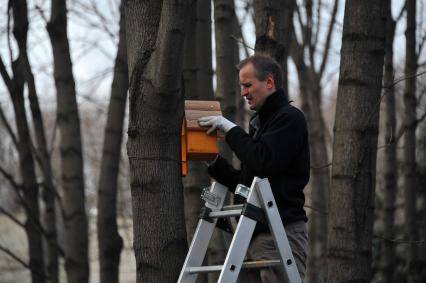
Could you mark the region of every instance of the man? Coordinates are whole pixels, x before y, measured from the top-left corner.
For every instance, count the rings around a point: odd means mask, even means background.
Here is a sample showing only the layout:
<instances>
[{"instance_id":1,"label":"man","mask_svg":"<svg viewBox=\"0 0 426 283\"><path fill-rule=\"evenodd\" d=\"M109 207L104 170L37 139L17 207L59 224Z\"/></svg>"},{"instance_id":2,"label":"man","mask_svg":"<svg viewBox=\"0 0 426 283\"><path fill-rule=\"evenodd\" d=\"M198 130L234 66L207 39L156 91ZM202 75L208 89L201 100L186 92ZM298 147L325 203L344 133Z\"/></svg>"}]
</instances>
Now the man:
<instances>
[{"instance_id":1,"label":"man","mask_svg":"<svg viewBox=\"0 0 426 283\"><path fill-rule=\"evenodd\" d=\"M282 89L282 72L278 62L265 55L255 55L245 59L238 64L241 89L241 95L245 97L251 110L256 111L250 122L249 134L235 124L221 116L211 116L199 118L200 126L210 126L208 133L219 130L225 133L225 140L241 162L241 170L234 169L225 159L218 155L209 168L209 174L220 183L233 190L238 183L250 186L254 177L268 178L280 213L299 272L303 281L306 267L307 233L306 223L307 219L303 206L305 200L303 190L309 179L309 152L308 135L306 121L302 112L291 105ZM278 258L278 253L275 248L273 238L265 226L258 223L246 257L252 260ZM273 267L247 272L249 278L246 282L285 282L282 267Z\"/></svg>"}]
</instances>

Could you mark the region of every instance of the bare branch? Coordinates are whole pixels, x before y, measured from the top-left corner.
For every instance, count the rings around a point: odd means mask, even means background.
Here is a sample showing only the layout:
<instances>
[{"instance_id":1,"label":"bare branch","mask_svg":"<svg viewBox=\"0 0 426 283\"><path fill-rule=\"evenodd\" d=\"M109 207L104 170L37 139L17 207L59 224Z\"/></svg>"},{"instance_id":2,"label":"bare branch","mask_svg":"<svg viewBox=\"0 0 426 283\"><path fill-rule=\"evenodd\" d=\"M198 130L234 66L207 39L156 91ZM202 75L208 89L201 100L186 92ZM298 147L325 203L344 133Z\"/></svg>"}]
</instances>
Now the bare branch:
<instances>
[{"instance_id":1,"label":"bare branch","mask_svg":"<svg viewBox=\"0 0 426 283\"><path fill-rule=\"evenodd\" d=\"M3 110L0 106L0 118L10 136L15 147L18 148L18 141L16 136L12 129L12 128L7 120Z\"/></svg>"},{"instance_id":2,"label":"bare branch","mask_svg":"<svg viewBox=\"0 0 426 283\"><path fill-rule=\"evenodd\" d=\"M11 220L19 226L25 229L25 224L20 221L9 212L4 209L5 208L0 207L0 213L2 213L7 216Z\"/></svg>"},{"instance_id":3,"label":"bare branch","mask_svg":"<svg viewBox=\"0 0 426 283\"><path fill-rule=\"evenodd\" d=\"M329 27L327 33L326 41L324 49L323 58L320 67L318 75L318 79L321 80L322 77L326 66L330 51L330 47L332 36L333 34L336 21L336 17L338 8L339 0L335 0L331 16Z\"/></svg>"},{"instance_id":4,"label":"bare branch","mask_svg":"<svg viewBox=\"0 0 426 283\"><path fill-rule=\"evenodd\" d=\"M0 250L7 254L8 255L12 258L17 262L19 263L26 268L37 274L46 278L48 277L43 273L38 270L31 270L31 268L29 264L28 264L22 259L14 253L5 247L1 245L0 246Z\"/></svg>"},{"instance_id":5,"label":"bare branch","mask_svg":"<svg viewBox=\"0 0 426 283\"><path fill-rule=\"evenodd\" d=\"M0 73L4 81L6 86L8 89L10 93L14 92L14 84L6 69L6 66L5 66L1 56L0 57Z\"/></svg>"},{"instance_id":6,"label":"bare branch","mask_svg":"<svg viewBox=\"0 0 426 283\"><path fill-rule=\"evenodd\" d=\"M395 20L396 23L401 19L406 9L406 1L404 1L404 3L400 10L400 13L399 11L398 15Z\"/></svg>"},{"instance_id":7,"label":"bare branch","mask_svg":"<svg viewBox=\"0 0 426 283\"><path fill-rule=\"evenodd\" d=\"M40 15L45 23L46 25L48 22L48 20L44 13L44 12L40 6L36 5L35 8L40 14Z\"/></svg>"},{"instance_id":8,"label":"bare branch","mask_svg":"<svg viewBox=\"0 0 426 283\"><path fill-rule=\"evenodd\" d=\"M14 189L18 190L22 187L15 181L14 176L9 173L0 165L0 171L2 174L6 179L12 186Z\"/></svg>"},{"instance_id":9,"label":"bare branch","mask_svg":"<svg viewBox=\"0 0 426 283\"><path fill-rule=\"evenodd\" d=\"M406 76L404 76L395 80L394 81L392 84L386 86L382 86L382 88L390 88L394 87L394 86L402 81L406 80L410 78L421 76L425 74L426 74L426 71L423 71L421 72Z\"/></svg>"},{"instance_id":10,"label":"bare branch","mask_svg":"<svg viewBox=\"0 0 426 283\"><path fill-rule=\"evenodd\" d=\"M248 49L252 50L254 51L255 49L247 44L244 39L244 37L240 37L242 38L240 39L233 35L231 35L231 36L236 42L241 44L244 47L245 51L246 57L249 57Z\"/></svg>"},{"instance_id":11,"label":"bare branch","mask_svg":"<svg viewBox=\"0 0 426 283\"><path fill-rule=\"evenodd\" d=\"M413 241L409 241L398 239L390 239L383 237L379 235L373 235L373 237L386 241L396 244L413 244L417 245L424 244L426 241L424 240Z\"/></svg>"}]
</instances>

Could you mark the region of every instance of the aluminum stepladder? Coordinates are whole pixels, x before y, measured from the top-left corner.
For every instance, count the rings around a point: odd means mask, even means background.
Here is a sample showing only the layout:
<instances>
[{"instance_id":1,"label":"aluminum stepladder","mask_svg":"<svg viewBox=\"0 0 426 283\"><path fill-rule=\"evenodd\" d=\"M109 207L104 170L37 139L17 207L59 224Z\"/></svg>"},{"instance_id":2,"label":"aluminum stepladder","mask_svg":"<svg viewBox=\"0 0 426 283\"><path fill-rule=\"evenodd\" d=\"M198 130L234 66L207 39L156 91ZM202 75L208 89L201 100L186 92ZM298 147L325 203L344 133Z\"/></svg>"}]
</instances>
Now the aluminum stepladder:
<instances>
[{"instance_id":1,"label":"aluminum stepladder","mask_svg":"<svg viewBox=\"0 0 426 283\"><path fill-rule=\"evenodd\" d=\"M235 193L246 197L247 202L241 205L223 206L224 201L228 188L216 182L212 183L211 187L207 188L203 191L202 197L205 201L205 207L201 216L193 238L186 258L177 283L190 283L195 282L199 273L206 272L221 272L217 283L232 283L237 281L241 268L260 268L269 266L282 265L289 283L301 283L301 279L276 205L268 179L262 179L255 177L250 188L238 184ZM207 266L201 266L204 258L218 218L231 217L239 216L239 221L230 245L225 261L223 265ZM260 221L263 216L268 225L280 258L275 260L265 260L249 262L243 262L257 222Z\"/></svg>"}]
</instances>

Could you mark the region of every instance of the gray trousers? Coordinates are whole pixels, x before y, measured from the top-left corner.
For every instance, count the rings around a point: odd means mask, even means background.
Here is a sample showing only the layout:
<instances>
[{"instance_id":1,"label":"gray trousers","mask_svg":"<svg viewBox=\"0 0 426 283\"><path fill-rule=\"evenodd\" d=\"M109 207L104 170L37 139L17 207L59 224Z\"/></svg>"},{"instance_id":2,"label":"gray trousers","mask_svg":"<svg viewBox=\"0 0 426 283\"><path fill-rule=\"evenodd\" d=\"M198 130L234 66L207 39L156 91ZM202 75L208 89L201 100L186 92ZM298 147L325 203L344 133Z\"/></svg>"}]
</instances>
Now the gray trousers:
<instances>
[{"instance_id":1,"label":"gray trousers","mask_svg":"<svg viewBox=\"0 0 426 283\"><path fill-rule=\"evenodd\" d=\"M285 229L300 276L303 283L305 275L308 243L307 224L303 221L298 221L285 226ZM238 282L243 283L268 283L287 282L284 269L282 266L276 266L274 267L270 267L258 269L243 269L241 270ZM279 258L278 251L276 250L273 237L268 233L257 234L252 241L248 249L246 258L248 260L275 259Z\"/></svg>"}]
</instances>

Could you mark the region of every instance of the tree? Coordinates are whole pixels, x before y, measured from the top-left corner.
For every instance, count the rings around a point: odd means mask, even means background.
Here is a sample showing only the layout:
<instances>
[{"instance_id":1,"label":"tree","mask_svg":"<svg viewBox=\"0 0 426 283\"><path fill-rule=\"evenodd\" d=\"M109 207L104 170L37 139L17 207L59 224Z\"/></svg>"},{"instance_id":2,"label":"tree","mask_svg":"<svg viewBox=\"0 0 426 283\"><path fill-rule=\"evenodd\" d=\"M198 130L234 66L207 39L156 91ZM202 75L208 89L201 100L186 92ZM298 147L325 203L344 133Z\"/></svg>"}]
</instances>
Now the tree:
<instances>
[{"instance_id":1,"label":"tree","mask_svg":"<svg viewBox=\"0 0 426 283\"><path fill-rule=\"evenodd\" d=\"M296 1L292 0L280 1L267 1L255 0L253 1L254 15L254 19L256 30L256 36L255 51L269 54L272 57L281 65L283 72L283 88L288 96L288 82L287 61L289 54L291 44L293 21L293 12Z\"/></svg>"},{"instance_id":2,"label":"tree","mask_svg":"<svg viewBox=\"0 0 426 283\"><path fill-rule=\"evenodd\" d=\"M61 139L60 143L61 161L61 182L63 190L63 201L66 243L65 244L66 261L65 265L68 283L81 283L88 282L89 278L88 235L88 227L85 206L83 164L80 122L76 97L75 83L72 71L72 65L67 34L67 13L65 0L55 0L51 2L51 17L50 21L47 25L47 29L52 46L54 63L54 75L57 94L57 118Z\"/></svg>"},{"instance_id":3,"label":"tree","mask_svg":"<svg viewBox=\"0 0 426 283\"><path fill-rule=\"evenodd\" d=\"M359 1L347 0L345 9L341 55L340 77L339 82L334 131L332 178L329 207L327 282L370 282L372 277L371 263L372 233L374 203L376 158L380 96L381 90L385 40L384 36L386 17L385 3L380 1L373 2L365 0Z\"/></svg>"},{"instance_id":4,"label":"tree","mask_svg":"<svg viewBox=\"0 0 426 283\"><path fill-rule=\"evenodd\" d=\"M384 99L386 111L384 116L385 122L385 140L386 142L384 164L384 230L383 234L386 239L393 239L395 235L395 228L394 224L395 214L395 205L397 190L397 166L396 143L394 135L396 127L396 111L393 62L393 46L396 22L392 17L391 8L391 1L389 0L387 6L386 39L385 55L384 64ZM395 258L395 244L389 241L383 241L382 271L383 281L391 283L394 282Z\"/></svg>"},{"instance_id":5,"label":"tree","mask_svg":"<svg viewBox=\"0 0 426 283\"><path fill-rule=\"evenodd\" d=\"M416 210L417 187L416 162L415 152L416 150L416 135L415 133L417 125L416 106L417 108L416 93L416 76L417 66L416 43L416 1L406 1L407 18L406 39L406 47L405 76L407 77L403 99L404 103L404 121L405 131L403 139L404 141L403 173L402 177L404 186L405 226L405 238L409 241L415 241L418 237L417 208ZM420 271L417 267L418 254L416 245L407 245L406 256L407 283L419 282L416 278Z\"/></svg>"},{"instance_id":6,"label":"tree","mask_svg":"<svg viewBox=\"0 0 426 283\"><path fill-rule=\"evenodd\" d=\"M313 208L309 223L309 231L310 235L307 279L311 282L324 282L325 269L321 267L321 258L326 257L328 192L330 184L330 173L327 136L327 130L322 111L323 99L323 83L331 51L332 36L334 32L339 1L335 0L331 10L327 31L325 32L323 50L318 47L321 24L321 19L324 8L321 1L317 1L317 18L316 22L313 15L314 1L310 0L304 2L304 7L296 6L296 12L301 34L301 42L297 39L295 29L293 33L291 55L296 66L299 82L300 95L302 103L301 107L307 119L309 130L309 134L311 165L311 204ZM302 19L302 10L306 11L305 23Z\"/></svg>"},{"instance_id":7,"label":"tree","mask_svg":"<svg viewBox=\"0 0 426 283\"><path fill-rule=\"evenodd\" d=\"M105 132L101 167L98 190L98 211L97 232L99 249L100 271L100 281L104 283L109 282L119 282L119 270L120 256L123 245L123 241L118 232L117 217L117 201L118 179L123 131L123 121L124 121L128 87L128 69L126 53L126 41L124 13L124 0L120 7L120 24L118 47L114 70L114 75L111 90L111 95Z\"/></svg>"},{"instance_id":8,"label":"tree","mask_svg":"<svg viewBox=\"0 0 426 283\"><path fill-rule=\"evenodd\" d=\"M180 85L181 79L186 13L189 8L189 1L177 1L171 0L153 1L125 1L126 36L130 83L129 88L130 110L127 148L129 157L134 230L134 246L137 268L137 282L176 282L187 251L181 176L180 151L181 126L183 115L183 92Z\"/></svg>"},{"instance_id":9,"label":"tree","mask_svg":"<svg viewBox=\"0 0 426 283\"><path fill-rule=\"evenodd\" d=\"M27 218L25 225L25 229L27 234L29 251L29 266L33 283L45 282L46 278L44 271L43 247L42 242L42 228L40 223L39 204L38 200L39 194L39 187L36 178L34 159L32 149L32 144L25 107L24 93L24 89L27 77L28 66L27 49L27 37L28 29L27 4L25 0L11 1L8 8L12 11L14 20L13 33L17 43L19 51L19 56L12 63L13 78L10 77L1 58L0 59L0 72L7 87L12 101L15 114L15 120L18 133L18 144L19 163L23 182L22 191L17 191L25 210ZM23 192L23 198L19 195Z\"/></svg>"}]
</instances>

